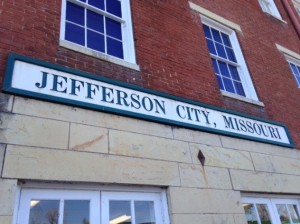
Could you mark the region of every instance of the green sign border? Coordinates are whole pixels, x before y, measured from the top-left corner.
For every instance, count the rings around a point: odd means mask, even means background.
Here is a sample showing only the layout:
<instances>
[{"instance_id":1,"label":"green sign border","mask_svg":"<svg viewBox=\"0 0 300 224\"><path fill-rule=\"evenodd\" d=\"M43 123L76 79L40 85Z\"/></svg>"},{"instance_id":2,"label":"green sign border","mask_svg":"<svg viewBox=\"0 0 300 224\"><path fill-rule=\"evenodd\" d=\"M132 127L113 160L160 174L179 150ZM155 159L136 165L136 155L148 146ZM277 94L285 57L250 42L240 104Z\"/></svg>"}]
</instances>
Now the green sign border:
<instances>
[{"instance_id":1,"label":"green sign border","mask_svg":"<svg viewBox=\"0 0 300 224\"><path fill-rule=\"evenodd\" d=\"M74 106L90 109L103 112L143 119L144 120L151 121L197 130L234 137L282 146L292 148L295 146L290 134L286 125L276 122L238 112L233 111L197 102L190 100L144 88L134 85L113 80L81 71L50 63L18 54L9 54L5 76L3 90L4 92L32 98L44 100ZM219 130L171 120L167 119L154 117L149 115L144 115L140 114L107 107L83 102L79 102L75 100L65 99L58 97L17 89L12 87L12 78L14 66L16 60L60 71L87 78L130 89L158 96L177 101L218 111L240 116L246 118L271 124L283 127L291 144L282 143L270 140L261 139L256 137L247 136Z\"/></svg>"}]
</instances>

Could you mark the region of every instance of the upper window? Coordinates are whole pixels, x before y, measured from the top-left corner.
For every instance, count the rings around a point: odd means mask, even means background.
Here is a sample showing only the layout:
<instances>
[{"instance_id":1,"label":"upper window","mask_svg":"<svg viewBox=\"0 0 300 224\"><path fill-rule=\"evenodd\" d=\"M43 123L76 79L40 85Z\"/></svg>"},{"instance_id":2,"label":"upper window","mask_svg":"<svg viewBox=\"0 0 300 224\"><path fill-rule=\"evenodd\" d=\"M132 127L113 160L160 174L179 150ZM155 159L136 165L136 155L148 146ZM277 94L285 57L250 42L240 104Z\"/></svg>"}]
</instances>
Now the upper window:
<instances>
[{"instance_id":1,"label":"upper window","mask_svg":"<svg viewBox=\"0 0 300 224\"><path fill-rule=\"evenodd\" d=\"M19 209L18 213L17 224L104 224L117 224L121 223L140 224L146 223L153 224L161 224L168 223L168 219L166 213L164 215L166 202L162 192L122 192L91 190L92 191L70 190L26 189L22 189L21 192Z\"/></svg>"},{"instance_id":2,"label":"upper window","mask_svg":"<svg viewBox=\"0 0 300 224\"><path fill-rule=\"evenodd\" d=\"M259 0L259 3L263 11L279 19L282 19L280 14L274 2L274 0Z\"/></svg>"},{"instance_id":3,"label":"upper window","mask_svg":"<svg viewBox=\"0 0 300 224\"><path fill-rule=\"evenodd\" d=\"M99 52L104 55L134 63L135 63L135 59L133 45L132 27L131 23L130 6L129 0L64 0L62 8L61 36L61 40L73 44L74 48L85 48L95 52Z\"/></svg>"},{"instance_id":4,"label":"upper window","mask_svg":"<svg viewBox=\"0 0 300 224\"><path fill-rule=\"evenodd\" d=\"M294 59L294 60L290 58L287 58L289 65L294 76L297 84L298 86L299 88L300 86L300 61L298 61Z\"/></svg>"},{"instance_id":5,"label":"upper window","mask_svg":"<svg viewBox=\"0 0 300 224\"><path fill-rule=\"evenodd\" d=\"M238 96L245 97L255 100L258 100L248 71L236 36L234 31L226 27L214 22L207 18L202 16L203 27L207 44L210 54L212 61L213 67L218 83L219 87L221 90Z\"/></svg>"},{"instance_id":6,"label":"upper window","mask_svg":"<svg viewBox=\"0 0 300 224\"><path fill-rule=\"evenodd\" d=\"M296 10L299 16L300 16L300 0L293 0L293 3Z\"/></svg>"},{"instance_id":7,"label":"upper window","mask_svg":"<svg viewBox=\"0 0 300 224\"><path fill-rule=\"evenodd\" d=\"M264 198L255 198L247 197L242 200L247 222L249 224L277 224L300 223L300 218L299 214L300 214L299 200L291 199L286 199Z\"/></svg>"}]
</instances>

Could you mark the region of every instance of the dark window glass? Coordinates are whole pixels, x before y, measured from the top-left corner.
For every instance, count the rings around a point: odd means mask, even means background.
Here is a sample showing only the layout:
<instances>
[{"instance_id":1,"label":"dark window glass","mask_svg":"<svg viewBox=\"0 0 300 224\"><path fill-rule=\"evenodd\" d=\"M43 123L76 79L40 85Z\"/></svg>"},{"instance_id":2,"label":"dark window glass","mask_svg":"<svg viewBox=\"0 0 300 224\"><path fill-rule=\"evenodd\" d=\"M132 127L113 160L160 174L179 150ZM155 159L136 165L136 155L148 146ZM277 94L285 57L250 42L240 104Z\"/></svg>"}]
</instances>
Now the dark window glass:
<instances>
[{"instance_id":1,"label":"dark window glass","mask_svg":"<svg viewBox=\"0 0 300 224\"><path fill-rule=\"evenodd\" d=\"M120 23L108 18L106 18L106 29L107 35L113 37L117 39L122 40L121 25Z\"/></svg>"},{"instance_id":2,"label":"dark window glass","mask_svg":"<svg viewBox=\"0 0 300 224\"><path fill-rule=\"evenodd\" d=\"M223 41L224 45L225 45L229 47L231 47L231 42L230 44L229 36L223 33L221 33L221 34Z\"/></svg>"},{"instance_id":3,"label":"dark window glass","mask_svg":"<svg viewBox=\"0 0 300 224\"><path fill-rule=\"evenodd\" d=\"M72 42L79 44L84 46L85 44L85 40L84 36L85 36L84 32L84 28L81 27L67 22L66 24L65 31L65 39Z\"/></svg>"},{"instance_id":4,"label":"dark window glass","mask_svg":"<svg viewBox=\"0 0 300 224\"><path fill-rule=\"evenodd\" d=\"M216 55L217 55L213 41L212 41L208 39L206 39L210 53Z\"/></svg>"},{"instance_id":5,"label":"dark window glass","mask_svg":"<svg viewBox=\"0 0 300 224\"><path fill-rule=\"evenodd\" d=\"M226 76L226 77L230 78L230 76L228 68L226 63L218 61L219 66L221 73L222 76Z\"/></svg>"},{"instance_id":6,"label":"dark window glass","mask_svg":"<svg viewBox=\"0 0 300 224\"><path fill-rule=\"evenodd\" d=\"M80 0L80 1L85 3L87 1L85 0Z\"/></svg>"},{"instance_id":7,"label":"dark window glass","mask_svg":"<svg viewBox=\"0 0 300 224\"><path fill-rule=\"evenodd\" d=\"M223 80L226 91L233 93L235 93L234 87L232 81L230 79L224 78L223 79Z\"/></svg>"},{"instance_id":8,"label":"dark window glass","mask_svg":"<svg viewBox=\"0 0 300 224\"><path fill-rule=\"evenodd\" d=\"M207 25L203 25L204 30L205 34L205 37L212 39L212 38L211 34L210 29Z\"/></svg>"},{"instance_id":9,"label":"dark window glass","mask_svg":"<svg viewBox=\"0 0 300 224\"><path fill-rule=\"evenodd\" d=\"M236 93L239 95L245 96L245 95L242 84L240 82L234 81L234 85L236 90Z\"/></svg>"},{"instance_id":10,"label":"dark window glass","mask_svg":"<svg viewBox=\"0 0 300 224\"><path fill-rule=\"evenodd\" d=\"M88 4L93 6L99 9L104 10L104 0L88 0ZM111 1L109 0L108 0L106 1Z\"/></svg>"},{"instance_id":11,"label":"dark window glass","mask_svg":"<svg viewBox=\"0 0 300 224\"><path fill-rule=\"evenodd\" d=\"M123 51L122 42L116 40L108 37L107 40L107 53L110 55L123 59L124 55L123 57Z\"/></svg>"},{"instance_id":12,"label":"dark window glass","mask_svg":"<svg viewBox=\"0 0 300 224\"><path fill-rule=\"evenodd\" d=\"M223 58L227 59L225 51L224 46L218 43L214 43L216 44L216 47L218 56L222 57Z\"/></svg>"},{"instance_id":13,"label":"dark window glass","mask_svg":"<svg viewBox=\"0 0 300 224\"><path fill-rule=\"evenodd\" d=\"M87 33L87 47L101 52L105 52L104 36L101 34L88 30Z\"/></svg>"},{"instance_id":14,"label":"dark window glass","mask_svg":"<svg viewBox=\"0 0 300 224\"><path fill-rule=\"evenodd\" d=\"M240 81L240 78L238 73L237 68L231 65L228 65L231 75L232 79Z\"/></svg>"},{"instance_id":15,"label":"dark window glass","mask_svg":"<svg viewBox=\"0 0 300 224\"><path fill-rule=\"evenodd\" d=\"M220 74L219 70L216 59L212 59L214 71L216 74Z\"/></svg>"},{"instance_id":16,"label":"dark window glass","mask_svg":"<svg viewBox=\"0 0 300 224\"><path fill-rule=\"evenodd\" d=\"M84 8L81 7L75 4L68 2L67 3L66 16L66 20L67 20L80 25L84 25Z\"/></svg>"},{"instance_id":17,"label":"dark window glass","mask_svg":"<svg viewBox=\"0 0 300 224\"><path fill-rule=\"evenodd\" d=\"M87 10L87 27L94 30L99 32L104 33L104 27L103 16L89 10Z\"/></svg>"},{"instance_id":18,"label":"dark window glass","mask_svg":"<svg viewBox=\"0 0 300 224\"><path fill-rule=\"evenodd\" d=\"M220 43L222 43L220 32L212 28L211 27L213 38L214 40Z\"/></svg>"},{"instance_id":19,"label":"dark window glass","mask_svg":"<svg viewBox=\"0 0 300 224\"><path fill-rule=\"evenodd\" d=\"M218 75L216 75L218 83L219 88L222 90L224 90L224 85L223 87L222 78Z\"/></svg>"},{"instance_id":20,"label":"dark window glass","mask_svg":"<svg viewBox=\"0 0 300 224\"><path fill-rule=\"evenodd\" d=\"M65 200L64 204L63 223L66 224L89 224L90 222L89 217L90 219L90 201L86 200ZM55 224L57 223L52 223Z\"/></svg>"},{"instance_id":21,"label":"dark window glass","mask_svg":"<svg viewBox=\"0 0 300 224\"><path fill-rule=\"evenodd\" d=\"M300 76L296 76L296 81L297 79L298 86L300 86Z\"/></svg>"},{"instance_id":22,"label":"dark window glass","mask_svg":"<svg viewBox=\"0 0 300 224\"><path fill-rule=\"evenodd\" d=\"M230 61L236 62L236 59L234 53L232 49L228 47L225 47L228 58Z\"/></svg>"},{"instance_id":23,"label":"dark window glass","mask_svg":"<svg viewBox=\"0 0 300 224\"><path fill-rule=\"evenodd\" d=\"M122 18L121 7L121 2L118 0L107 0L106 2L107 12L111 13L112 14L121 18Z\"/></svg>"}]
</instances>

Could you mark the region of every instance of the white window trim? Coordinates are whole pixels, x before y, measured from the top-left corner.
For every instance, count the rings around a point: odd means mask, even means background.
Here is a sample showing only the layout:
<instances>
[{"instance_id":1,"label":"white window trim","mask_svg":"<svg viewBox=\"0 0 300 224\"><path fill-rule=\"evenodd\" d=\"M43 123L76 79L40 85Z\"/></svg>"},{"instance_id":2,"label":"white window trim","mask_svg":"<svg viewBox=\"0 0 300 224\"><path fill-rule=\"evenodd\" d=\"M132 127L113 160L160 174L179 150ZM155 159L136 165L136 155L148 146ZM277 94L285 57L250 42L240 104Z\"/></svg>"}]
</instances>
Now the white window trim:
<instances>
[{"instance_id":1,"label":"white window trim","mask_svg":"<svg viewBox=\"0 0 300 224\"><path fill-rule=\"evenodd\" d=\"M284 47L278 44L276 44L277 49L284 54L285 57L288 63L290 62L297 65L300 65L300 54L299 54ZM295 79L294 75L290 68L290 72L294 79ZM298 88L300 88L300 84L299 86L296 80L295 81L295 82ZM291 66L288 64L289 68Z\"/></svg>"},{"instance_id":2,"label":"white window trim","mask_svg":"<svg viewBox=\"0 0 300 224\"><path fill-rule=\"evenodd\" d=\"M300 15L300 0L293 0L293 4L295 9L298 14L299 17Z\"/></svg>"},{"instance_id":3,"label":"white window trim","mask_svg":"<svg viewBox=\"0 0 300 224\"><path fill-rule=\"evenodd\" d=\"M224 95L228 97L234 96L238 96L232 98L237 98L242 101L244 101L250 103L255 102L254 104L260 105L262 106L264 104L259 101L252 81L243 55L236 35L235 31L207 17L200 14L202 23L221 31L222 32L226 33L229 37L236 56L237 63L239 66L237 67L244 90L246 97L240 96L236 94L229 94L231 93L225 91L221 91L222 94L225 93Z\"/></svg>"},{"instance_id":4,"label":"white window trim","mask_svg":"<svg viewBox=\"0 0 300 224\"><path fill-rule=\"evenodd\" d=\"M166 189L158 187L134 186L127 186L107 185L93 184L89 185L85 184L52 184L40 182L28 182L30 183L19 184L16 196L15 207L13 217L13 224L19 224L18 219L19 221L20 211L22 213L27 210L22 207L21 198L24 190L25 192L43 195L47 192L47 198L60 199L66 198L67 199L92 199L100 205L94 205L99 212L102 211L102 201L103 193L105 197L115 195L123 195L122 198L130 198L130 196L135 198L139 197L141 199L153 199L152 196L154 196L156 202L159 202L158 206L159 212L162 216L160 220L161 220L161 224L170 224L168 208L167 194ZM97 217L95 219L97 224L101 224L100 219L103 220L100 216L99 221ZM28 201L28 196L25 195L26 200ZM143 194L147 197L142 198ZM59 194L61 197L57 197Z\"/></svg>"},{"instance_id":5,"label":"white window trim","mask_svg":"<svg viewBox=\"0 0 300 224\"><path fill-rule=\"evenodd\" d=\"M296 204L298 209L298 214L300 214L300 198L299 196L295 196L275 195L258 195L260 196L249 194L243 194L242 197L241 203L244 204L267 204L269 211L269 213L272 223L275 221L277 223L276 221L280 220L279 216L278 215L277 210L275 205L278 204L282 203L287 204ZM269 209L271 208L272 210Z\"/></svg>"},{"instance_id":6,"label":"white window trim","mask_svg":"<svg viewBox=\"0 0 300 224\"><path fill-rule=\"evenodd\" d=\"M287 22L283 20L281 15L274 1L275 0L259 0L259 4L263 12L270 15L280 21L286 24ZM266 7L265 4L269 4L270 6L269 11Z\"/></svg>"},{"instance_id":7,"label":"white window trim","mask_svg":"<svg viewBox=\"0 0 300 224\"><path fill-rule=\"evenodd\" d=\"M131 15L130 0L121 0L122 19L127 22L122 24L123 47L124 59L120 59L116 57L99 52L85 47L75 43L73 43L64 39L65 29L66 7L66 1L73 2L78 2L75 0L62 0L61 15L60 32L60 36L59 45L62 47L82 53L103 60L135 70L139 71L140 69L139 65L136 64L136 60L133 35L132 22ZM79 1L79 6L81 4Z\"/></svg>"}]
</instances>

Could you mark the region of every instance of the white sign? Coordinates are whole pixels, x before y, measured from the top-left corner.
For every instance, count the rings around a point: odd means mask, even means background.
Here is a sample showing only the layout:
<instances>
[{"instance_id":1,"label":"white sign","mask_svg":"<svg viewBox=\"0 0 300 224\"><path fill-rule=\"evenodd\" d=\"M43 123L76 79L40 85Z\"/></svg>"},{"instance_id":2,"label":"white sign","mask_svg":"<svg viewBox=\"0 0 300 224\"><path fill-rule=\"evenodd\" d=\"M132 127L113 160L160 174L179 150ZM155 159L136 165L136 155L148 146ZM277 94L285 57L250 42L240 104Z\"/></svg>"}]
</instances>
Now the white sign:
<instances>
[{"instance_id":1,"label":"white sign","mask_svg":"<svg viewBox=\"0 0 300 224\"><path fill-rule=\"evenodd\" d=\"M7 74L4 90L10 92L53 101L75 105L89 108L104 111L155 121L196 129L228 135L260 141L287 146L291 146L292 144L288 135L285 127L279 124L250 117L246 115L233 114L220 109L212 109L208 106L203 106L195 102L191 102L183 99L170 96L161 96L164 94L153 94L148 90L144 90L134 87L127 88L125 83L123 86L112 84L114 81L104 81L99 77L82 73L57 66L53 66L49 64L41 66L38 62L34 64L19 60L15 60L11 70L11 74Z\"/></svg>"}]
</instances>

